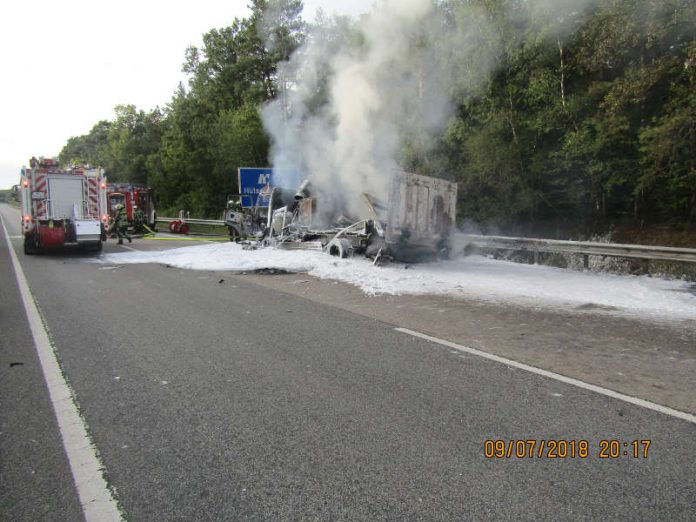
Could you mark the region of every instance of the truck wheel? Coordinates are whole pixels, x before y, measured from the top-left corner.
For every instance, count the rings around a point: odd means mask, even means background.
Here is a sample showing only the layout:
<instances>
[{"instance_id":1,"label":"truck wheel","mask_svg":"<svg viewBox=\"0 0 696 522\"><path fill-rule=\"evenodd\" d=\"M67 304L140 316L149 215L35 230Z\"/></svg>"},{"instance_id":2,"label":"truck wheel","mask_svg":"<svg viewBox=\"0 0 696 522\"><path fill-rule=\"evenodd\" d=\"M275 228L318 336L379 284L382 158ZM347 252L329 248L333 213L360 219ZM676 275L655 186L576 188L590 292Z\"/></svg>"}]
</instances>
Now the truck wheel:
<instances>
[{"instance_id":1,"label":"truck wheel","mask_svg":"<svg viewBox=\"0 0 696 522\"><path fill-rule=\"evenodd\" d=\"M326 250L330 255L335 256L342 258L348 258L352 257L353 253L353 248L352 243L348 240L344 238L340 238L332 240L327 246Z\"/></svg>"},{"instance_id":2,"label":"truck wheel","mask_svg":"<svg viewBox=\"0 0 696 522\"><path fill-rule=\"evenodd\" d=\"M35 240L33 234L27 234L24 238L23 250L25 255L32 255L36 253L37 249Z\"/></svg>"}]
</instances>

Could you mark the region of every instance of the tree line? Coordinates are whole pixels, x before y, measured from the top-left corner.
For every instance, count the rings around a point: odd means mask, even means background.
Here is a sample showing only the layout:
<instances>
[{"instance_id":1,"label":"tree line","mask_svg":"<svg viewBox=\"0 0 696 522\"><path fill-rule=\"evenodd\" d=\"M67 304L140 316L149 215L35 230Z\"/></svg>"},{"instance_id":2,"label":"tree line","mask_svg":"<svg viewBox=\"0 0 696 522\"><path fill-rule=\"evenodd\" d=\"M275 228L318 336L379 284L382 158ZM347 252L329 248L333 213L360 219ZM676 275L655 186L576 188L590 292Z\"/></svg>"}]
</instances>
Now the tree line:
<instances>
[{"instance_id":1,"label":"tree line","mask_svg":"<svg viewBox=\"0 0 696 522\"><path fill-rule=\"evenodd\" d=\"M470 64L452 48L443 51L441 60L463 79L450 87L453 111L446 128L433 137L427 150L415 146L405 138L397 159L405 170L451 179L459 182L459 219L509 229L520 222L532 227L552 224L575 230L602 230L614 223L686 225L696 224L696 0L610 0L549 15L543 4L520 0L442 0L434 2L446 23L456 25L476 7L488 21L494 65L471 93L460 88ZM116 106L114 120L98 122L87 134L69 139L59 156L63 162L100 164L113 180L146 183L156 188L162 213L184 208L199 216L218 217L228 194L236 192L236 171L239 166L267 166L270 145L258 109L288 88L279 66L317 29L346 31L357 46L362 45L355 20L319 16L311 25L303 20L301 0L252 0L249 16L204 34L202 46L188 48L183 62L189 85L180 87L166 106L145 112L132 105Z\"/></svg>"}]
</instances>

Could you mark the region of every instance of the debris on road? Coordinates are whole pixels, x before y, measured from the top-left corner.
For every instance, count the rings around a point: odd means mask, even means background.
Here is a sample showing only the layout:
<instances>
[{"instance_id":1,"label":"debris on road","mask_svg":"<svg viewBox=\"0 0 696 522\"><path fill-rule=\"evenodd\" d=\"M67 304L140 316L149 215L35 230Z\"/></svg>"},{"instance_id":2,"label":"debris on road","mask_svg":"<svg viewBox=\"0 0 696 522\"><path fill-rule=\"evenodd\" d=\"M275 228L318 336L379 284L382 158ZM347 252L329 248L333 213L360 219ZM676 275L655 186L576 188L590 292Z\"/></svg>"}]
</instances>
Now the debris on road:
<instances>
[{"instance_id":1,"label":"debris on road","mask_svg":"<svg viewBox=\"0 0 696 522\"><path fill-rule=\"evenodd\" d=\"M450 256L450 241L453 236L456 216L457 184L448 181L410 173L394 171L390 181L388 199L385 203L371 194L363 193L365 214L359 217L346 215L341 207L329 209L322 207L322 199L313 195L311 183L305 180L295 192L277 187L270 189L267 220L261 239L255 243L247 242L245 247L251 249L266 246L289 250L309 250L327 253L342 258L363 255L373 260L375 264L395 260L407 262L427 261Z\"/></svg>"}]
</instances>

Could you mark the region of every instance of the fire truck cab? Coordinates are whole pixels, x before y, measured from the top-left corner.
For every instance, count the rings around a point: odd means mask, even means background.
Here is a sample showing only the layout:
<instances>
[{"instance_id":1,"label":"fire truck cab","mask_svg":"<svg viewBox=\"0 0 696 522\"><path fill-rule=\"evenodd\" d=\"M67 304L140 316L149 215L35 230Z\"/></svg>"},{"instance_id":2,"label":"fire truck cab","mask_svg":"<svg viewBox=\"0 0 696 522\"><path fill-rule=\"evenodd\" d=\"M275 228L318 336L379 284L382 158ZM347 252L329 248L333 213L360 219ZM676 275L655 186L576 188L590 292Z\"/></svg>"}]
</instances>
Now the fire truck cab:
<instances>
[{"instance_id":1,"label":"fire truck cab","mask_svg":"<svg viewBox=\"0 0 696 522\"><path fill-rule=\"evenodd\" d=\"M151 230L155 230L156 222L156 216L154 192L152 188L141 184L125 183L109 183L106 188L107 192L107 196L108 214L113 218L115 213L115 205L122 204L126 211L129 225L133 227L135 214L134 207L136 206L144 213L145 219L145 223Z\"/></svg>"}]
</instances>

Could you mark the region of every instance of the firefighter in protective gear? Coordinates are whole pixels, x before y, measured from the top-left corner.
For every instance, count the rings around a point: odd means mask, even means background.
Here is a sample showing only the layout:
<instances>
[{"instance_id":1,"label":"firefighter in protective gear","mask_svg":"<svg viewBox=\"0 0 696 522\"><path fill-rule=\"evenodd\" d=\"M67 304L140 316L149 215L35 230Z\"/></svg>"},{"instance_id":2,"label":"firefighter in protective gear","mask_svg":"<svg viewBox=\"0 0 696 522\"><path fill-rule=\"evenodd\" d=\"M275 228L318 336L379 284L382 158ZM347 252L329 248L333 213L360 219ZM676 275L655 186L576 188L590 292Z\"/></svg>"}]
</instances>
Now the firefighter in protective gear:
<instances>
[{"instance_id":1,"label":"firefighter in protective gear","mask_svg":"<svg viewBox=\"0 0 696 522\"><path fill-rule=\"evenodd\" d=\"M144 227L145 223L145 214L137 205L133 205L133 225L135 233L144 233L145 229Z\"/></svg>"},{"instance_id":2,"label":"firefighter in protective gear","mask_svg":"<svg viewBox=\"0 0 696 522\"><path fill-rule=\"evenodd\" d=\"M124 236L130 244L133 240L127 231L128 224L127 213L122 203L115 206L116 213L113 225L113 229L116 233L118 238L118 245L123 244L123 240Z\"/></svg>"}]
</instances>

